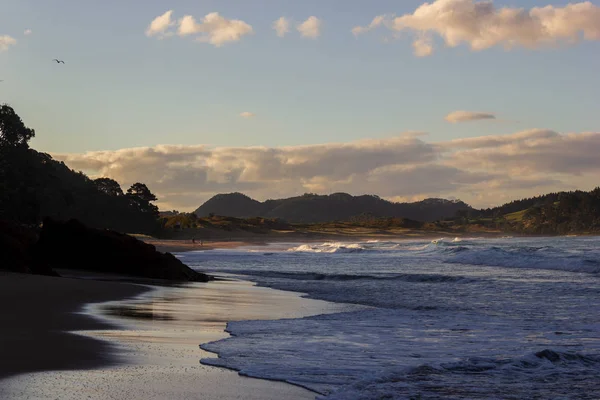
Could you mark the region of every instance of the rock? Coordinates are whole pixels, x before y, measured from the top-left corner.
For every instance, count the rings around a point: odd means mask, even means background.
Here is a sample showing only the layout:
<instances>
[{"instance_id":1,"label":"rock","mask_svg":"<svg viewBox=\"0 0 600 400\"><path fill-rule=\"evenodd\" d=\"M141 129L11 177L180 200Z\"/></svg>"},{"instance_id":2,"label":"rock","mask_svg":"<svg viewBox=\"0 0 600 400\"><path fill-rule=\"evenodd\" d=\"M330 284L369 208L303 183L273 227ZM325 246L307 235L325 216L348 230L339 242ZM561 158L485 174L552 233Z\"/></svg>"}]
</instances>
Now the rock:
<instances>
[{"instance_id":1,"label":"rock","mask_svg":"<svg viewBox=\"0 0 600 400\"><path fill-rule=\"evenodd\" d=\"M34 228L27 227L11 221L0 220L0 269L8 270L13 272L30 273L52 276L59 276L49 266L42 263L34 265L32 261L31 252L37 240L37 234Z\"/></svg>"},{"instance_id":2,"label":"rock","mask_svg":"<svg viewBox=\"0 0 600 400\"><path fill-rule=\"evenodd\" d=\"M547 349L535 353L535 356L542 359L546 359L554 363L560 360L560 358L561 358L559 354L551 350Z\"/></svg>"},{"instance_id":3,"label":"rock","mask_svg":"<svg viewBox=\"0 0 600 400\"><path fill-rule=\"evenodd\" d=\"M44 222L34 252L36 263L45 264L57 269L69 269L120 274L138 277L179 281L193 281L206 282L210 280L209 276L195 271L188 267L170 253L159 253L154 246L128 235L109 230L96 229L87 227L77 220L71 220L67 222L58 222L48 218Z\"/></svg>"}]
</instances>

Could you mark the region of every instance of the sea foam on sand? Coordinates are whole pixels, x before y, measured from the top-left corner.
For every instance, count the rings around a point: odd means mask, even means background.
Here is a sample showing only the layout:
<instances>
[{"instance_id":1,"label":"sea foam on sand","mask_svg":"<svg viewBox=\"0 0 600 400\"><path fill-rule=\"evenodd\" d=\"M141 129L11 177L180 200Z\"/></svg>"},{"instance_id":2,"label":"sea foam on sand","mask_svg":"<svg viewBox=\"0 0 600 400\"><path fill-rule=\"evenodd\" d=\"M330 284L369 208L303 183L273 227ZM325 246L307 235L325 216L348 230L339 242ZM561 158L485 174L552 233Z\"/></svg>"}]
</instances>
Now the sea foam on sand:
<instances>
[{"instance_id":1,"label":"sea foam on sand","mask_svg":"<svg viewBox=\"0 0 600 400\"><path fill-rule=\"evenodd\" d=\"M246 378L233 371L200 364L198 360L217 356L199 348L199 344L228 337L224 330L227 321L247 319L260 320L279 318L295 318L343 310L344 306L303 298L296 294L258 287L247 282L235 281L218 281L209 283L196 283L180 287L163 287L147 292L132 300L95 304L87 307L85 311L101 320L119 324L123 329L77 332L81 335L107 341L112 345L120 365L99 369L39 372L25 374L0 381L0 399L39 399L58 398L62 400L77 399L238 399L314 399L315 394L304 389L284 383Z\"/></svg>"}]
</instances>

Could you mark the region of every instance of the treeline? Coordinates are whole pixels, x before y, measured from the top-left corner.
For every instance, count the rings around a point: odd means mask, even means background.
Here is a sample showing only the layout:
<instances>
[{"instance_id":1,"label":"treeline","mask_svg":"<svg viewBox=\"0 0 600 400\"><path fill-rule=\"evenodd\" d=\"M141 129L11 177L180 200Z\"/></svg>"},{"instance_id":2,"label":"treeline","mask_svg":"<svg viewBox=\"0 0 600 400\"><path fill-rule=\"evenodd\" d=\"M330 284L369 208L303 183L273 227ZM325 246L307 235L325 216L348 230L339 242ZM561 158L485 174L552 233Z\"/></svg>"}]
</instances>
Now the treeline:
<instances>
[{"instance_id":1,"label":"treeline","mask_svg":"<svg viewBox=\"0 0 600 400\"><path fill-rule=\"evenodd\" d=\"M528 234L541 234L545 235L600 232L600 186L589 192L581 191L560 192L550 193L545 195L513 201L498 207L481 210L471 210L467 212L461 212L457 214L456 222L465 224L478 224L499 229L505 231Z\"/></svg>"},{"instance_id":2,"label":"treeline","mask_svg":"<svg viewBox=\"0 0 600 400\"><path fill-rule=\"evenodd\" d=\"M117 181L107 178L91 179L82 172L76 172L70 169L62 162L56 161L49 155L30 148L27 142L35 136L35 131L27 127L13 109L7 105L0 105L0 219L31 225L37 225L46 217L61 220L77 219L91 227L112 229L116 231L138 233L153 233L159 226L157 222L158 208L151 202L158 200L143 183L135 183L124 193Z\"/></svg>"}]
</instances>

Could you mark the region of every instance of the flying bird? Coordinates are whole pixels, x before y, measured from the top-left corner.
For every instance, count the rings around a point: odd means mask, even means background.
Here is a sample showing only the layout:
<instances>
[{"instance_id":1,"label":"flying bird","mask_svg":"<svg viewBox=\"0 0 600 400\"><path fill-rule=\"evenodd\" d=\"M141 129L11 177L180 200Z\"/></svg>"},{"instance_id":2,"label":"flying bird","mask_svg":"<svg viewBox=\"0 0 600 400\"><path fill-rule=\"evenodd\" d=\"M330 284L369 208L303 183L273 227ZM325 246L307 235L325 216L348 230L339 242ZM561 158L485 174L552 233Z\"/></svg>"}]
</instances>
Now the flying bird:
<instances>
[{"instance_id":1,"label":"flying bird","mask_svg":"<svg viewBox=\"0 0 600 400\"><path fill-rule=\"evenodd\" d=\"M65 64L66 63L62 60L54 59L52 60L55 61L57 63L61 63Z\"/></svg>"}]
</instances>

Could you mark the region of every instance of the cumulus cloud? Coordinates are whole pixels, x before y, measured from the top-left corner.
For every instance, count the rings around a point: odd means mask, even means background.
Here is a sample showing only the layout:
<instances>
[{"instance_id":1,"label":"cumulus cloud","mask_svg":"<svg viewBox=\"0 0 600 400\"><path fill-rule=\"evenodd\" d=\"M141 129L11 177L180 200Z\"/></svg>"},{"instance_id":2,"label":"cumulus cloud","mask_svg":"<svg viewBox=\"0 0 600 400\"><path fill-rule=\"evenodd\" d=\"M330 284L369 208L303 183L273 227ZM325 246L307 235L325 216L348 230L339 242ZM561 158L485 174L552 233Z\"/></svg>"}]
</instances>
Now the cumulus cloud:
<instances>
[{"instance_id":1,"label":"cumulus cloud","mask_svg":"<svg viewBox=\"0 0 600 400\"><path fill-rule=\"evenodd\" d=\"M166 35L169 28L175 24L171 17L174 10L170 10L157 17L150 23L145 32L147 37L157 36L162 37Z\"/></svg>"},{"instance_id":2,"label":"cumulus cloud","mask_svg":"<svg viewBox=\"0 0 600 400\"><path fill-rule=\"evenodd\" d=\"M177 21L172 20L173 10L170 10L157 17L151 22L146 31L146 35L150 37L155 36L161 38L174 35L175 33L181 37L193 35L196 41L209 43L217 47L220 47L227 43L239 41L242 37L253 33L253 29L250 25L243 21L234 19L228 19L215 12L207 14L199 23L193 15L186 15Z\"/></svg>"},{"instance_id":3,"label":"cumulus cloud","mask_svg":"<svg viewBox=\"0 0 600 400\"><path fill-rule=\"evenodd\" d=\"M455 123L466 122L470 121L483 120L496 119L495 114L491 113L479 112L459 111L455 111L448 114L445 118L445 120L451 123Z\"/></svg>"},{"instance_id":4,"label":"cumulus cloud","mask_svg":"<svg viewBox=\"0 0 600 400\"><path fill-rule=\"evenodd\" d=\"M32 34L32 30L31 29L27 29L24 31L24 35L27 36Z\"/></svg>"},{"instance_id":5,"label":"cumulus cloud","mask_svg":"<svg viewBox=\"0 0 600 400\"><path fill-rule=\"evenodd\" d=\"M217 47L219 47L227 43L239 41L242 37L253 33L253 28L248 24L242 20L228 19L222 16L217 11L206 15L201 22L197 22L193 16L189 15L185 15L179 22L179 26L177 32L179 36L200 35L196 37L197 41L210 43Z\"/></svg>"},{"instance_id":6,"label":"cumulus cloud","mask_svg":"<svg viewBox=\"0 0 600 400\"><path fill-rule=\"evenodd\" d=\"M550 5L543 7L536 7L529 9L506 7L496 7L492 1L458 0L437 0L430 3L424 3L411 14L407 14L391 19L382 16L376 17L370 25L364 28L358 27L356 32L361 33L382 25L398 33L406 31L416 35L413 45L416 56L427 56L433 53L433 35L439 36L448 47L456 47L464 43L476 52L498 46L508 49L519 47L537 49L545 47L576 43L581 40L595 41L600 40L600 8L590 2L570 3L562 7Z\"/></svg>"},{"instance_id":7,"label":"cumulus cloud","mask_svg":"<svg viewBox=\"0 0 600 400\"><path fill-rule=\"evenodd\" d=\"M322 21L318 18L314 16L310 16L309 18L297 26L297 29L303 37L314 39L318 38L320 36L322 27Z\"/></svg>"},{"instance_id":8,"label":"cumulus cloud","mask_svg":"<svg viewBox=\"0 0 600 400\"><path fill-rule=\"evenodd\" d=\"M251 112L245 111L247 112L244 112L240 113L240 116L244 118L251 118L255 116L255 114Z\"/></svg>"},{"instance_id":9,"label":"cumulus cloud","mask_svg":"<svg viewBox=\"0 0 600 400\"><path fill-rule=\"evenodd\" d=\"M405 134L383 139L370 139L341 143L279 147L222 147L170 145L72 154L54 154L55 158L65 161L72 168L85 171L93 176L109 176L126 186L138 181L145 182L161 198L160 206L167 209L193 209L215 194L222 192L240 191L261 200L296 195L308 192L329 193L342 190L353 194L373 193L390 199L436 197L459 198L476 206L490 206L510 199L572 188L575 183L579 189L591 189L598 184L597 177L600 172L600 132L574 133L559 133L551 130L533 129L506 135L494 135L428 143L414 134Z\"/></svg>"},{"instance_id":10,"label":"cumulus cloud","mask_svg":"<svg viewBox=\"0 0 600 400\"><path fill-rule=\"evenodd\" d=\"M392 15L379 15L381 16L376 16L371 22L369 25L365 26L357 26L352 29L352 33L356 36L367 32L377 28L384 24L388 20L394 16Z\"/></svg>"},{"instance_id":11,"label":"cumulus cloud","mask_svg":"<svg viewBox=\"0 0 600 400\"><path fill-rule=\"evenodd\" d=\"M282 37L283 37L288 33L290 32L290 20L282 16L278 20L274 21L274 22L272 26L273 28L276 32L277 36Z\"/></svg>"},{"instance_id":12,"label":"cumulus cloud","mask_svg":"<svg viewBox=\"0 0 600 400\"><path fill-rule=\"evenodd\" d=\"M6 51L7 50L12 46L16 45L17 41L17 40L12 37L8 35L1 35L0 38L0 52Z\"/></svg>"}]
</instances>

